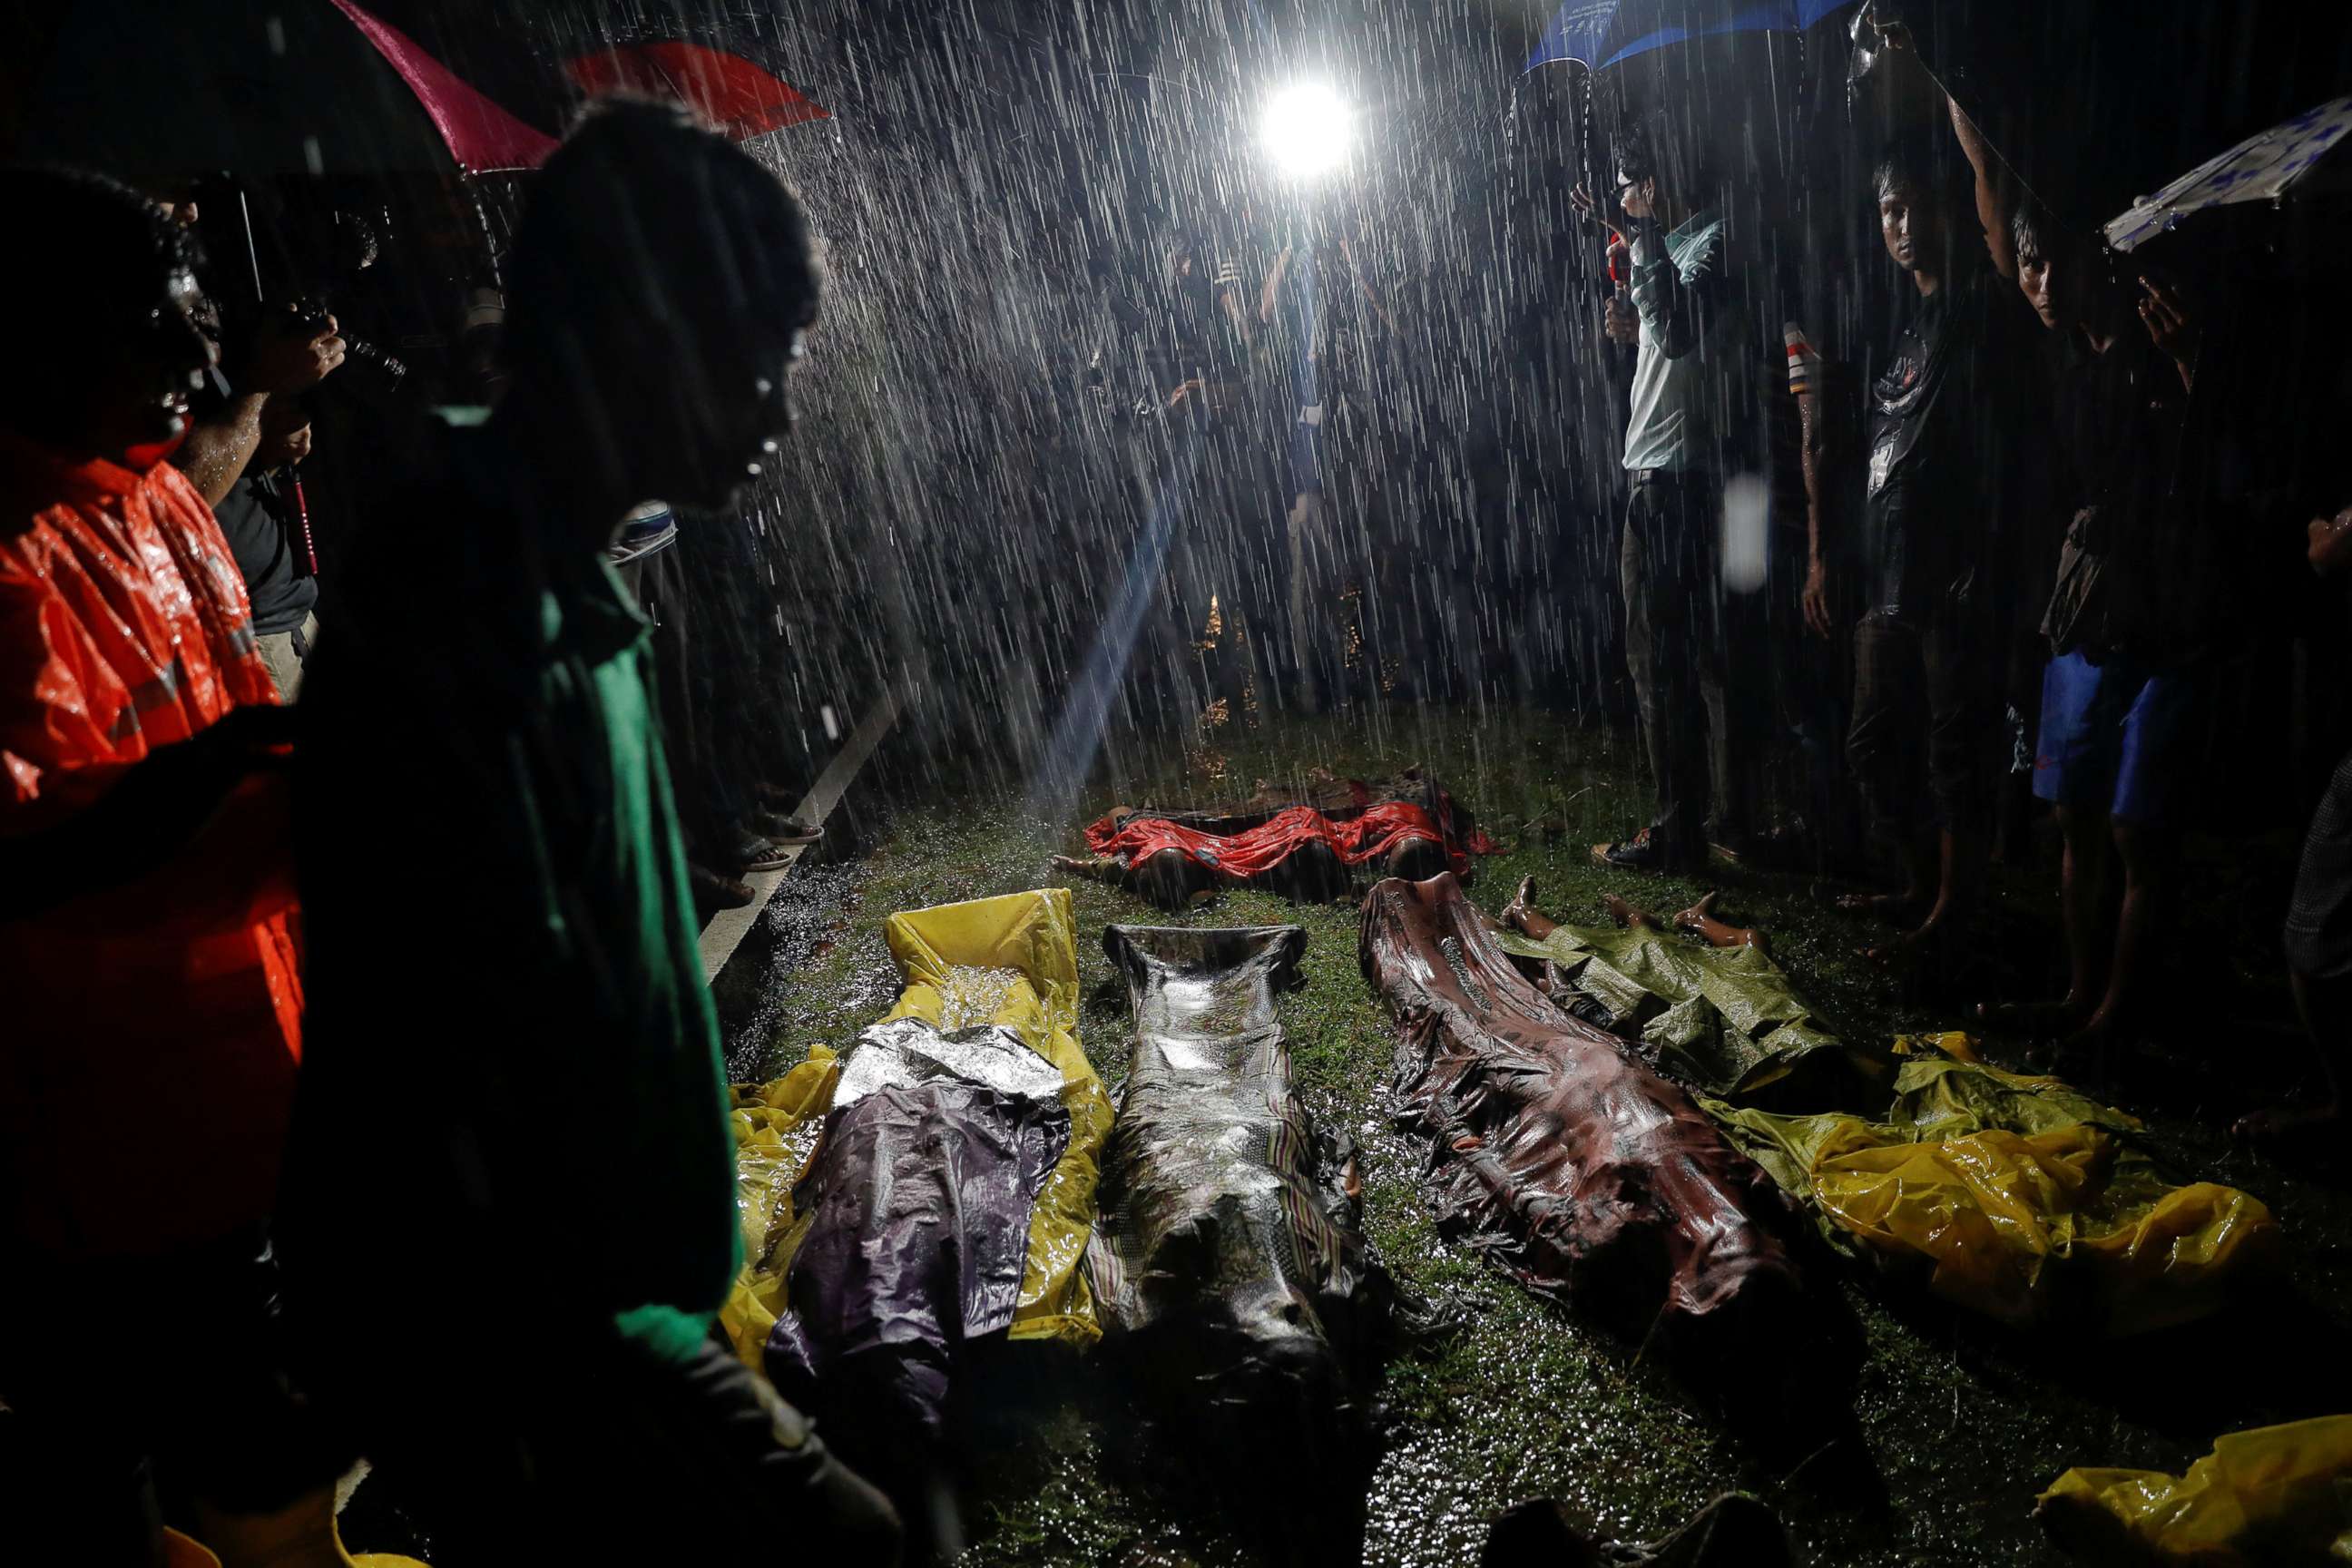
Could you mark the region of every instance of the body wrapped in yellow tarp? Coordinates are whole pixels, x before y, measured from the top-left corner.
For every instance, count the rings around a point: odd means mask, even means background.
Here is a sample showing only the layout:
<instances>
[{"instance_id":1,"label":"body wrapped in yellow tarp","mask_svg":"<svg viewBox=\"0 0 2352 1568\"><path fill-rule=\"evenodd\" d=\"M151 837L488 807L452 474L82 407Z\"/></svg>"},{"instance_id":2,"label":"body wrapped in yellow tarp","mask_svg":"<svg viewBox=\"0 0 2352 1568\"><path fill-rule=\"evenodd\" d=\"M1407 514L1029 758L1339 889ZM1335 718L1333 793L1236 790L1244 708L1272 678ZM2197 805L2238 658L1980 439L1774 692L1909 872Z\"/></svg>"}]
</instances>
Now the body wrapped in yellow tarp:
<instances>
[{"instance_id":1,"label":"body wrapped in yellow tarp","mask_svg":"<svg viewBox=\"0 0 2352 1568\"><path fill-rule=\"evenodd\" d=\"M2038 1500L2036 1513L2051 1535L2071 1552L2090 1562L2160 1563L2171 1568L2251 1568L2256 1564L2352 1563L2352 1415L2334 1415L2226 1435L2181 1477L2151 1471L2084 1468L2066 1470Z\"/></svg>"},{"instance_id":2,"label":"body wrapped in yellow tarp","mask_svg":"<svg viewBox=\"0 0 2352 1568\"><path fill-rule=\"evenodd\" d=\"M1027 1256L1009 1338L1057 1340L1082 1348L1100 1337L1096 1308L1079 1265L1092 1231L1099 1157L1114 1110L1077 1038L1078 982L1073 912L1068 890L1055 888L893 914L885 933L904 985L898 1002L880 1022L916 1018L946 1034L985 1025L1008 1030L1058 1071L1069 1127L1068 1143L1046 1177L1032 1211ZM744 1222L747 1263L721 1315L738 1352L754 1366L784 1304L787 1272L808 1217L793 1214L792 1189L805 1170L841 1072L835 1054L820 1047L808 1060L771 1084L736 1089L732 1120L738 1149L739 1206Z\"/></svg>"},{"instance_id":3,"label":"body wrapped in yellow tarp","mask_svg":"<svg viewBox=\"0 0 2352 1568\"><path fill-rule=\"evenodd\" d=\"M2277 1227L2261 1201L2225 1185L2170 1183L2139 1145L2137 1121L2050 1078L2014 1075L1937 1051L1911 1059L1897 1074L1895 1100L1883 1122L1843 1114L1781 1115L1702 1100L1729 1138L1813 1210L1832 1245L1882 1263L1926 1267L1935 1294L2010 1323L2064 1321L2126 1334L2190 1320L2214 1310L2228 1281L2269 1254Z\"/></svg>"}]
</instances>

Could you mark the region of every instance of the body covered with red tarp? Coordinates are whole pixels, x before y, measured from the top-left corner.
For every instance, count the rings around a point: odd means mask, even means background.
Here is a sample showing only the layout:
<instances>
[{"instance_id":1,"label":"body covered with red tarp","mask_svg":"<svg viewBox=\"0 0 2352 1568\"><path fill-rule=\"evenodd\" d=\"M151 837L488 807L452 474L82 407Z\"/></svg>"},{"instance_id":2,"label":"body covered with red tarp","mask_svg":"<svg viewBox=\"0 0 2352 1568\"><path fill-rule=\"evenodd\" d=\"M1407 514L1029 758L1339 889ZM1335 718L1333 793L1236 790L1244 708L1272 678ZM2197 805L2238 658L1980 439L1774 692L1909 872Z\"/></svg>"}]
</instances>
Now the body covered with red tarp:
<instances>
[{"instance_id":1,"label":"body covered with red tarp","mask_svg":"<svg viewBox=\"0 0 2352 1568\"><path fill-rule=\"evenodd\" d=\"M1428 813L1411 803L1391 802L1369 808L1358 816L1336 820L1308 806L1293 806L1241 833L1228 836L1204 832L1162 817L1108 816L1087 829L1088 846L1095 853L1133 862L1172 848L1198 863L1232 879L1247 880L1270 871L1309 843L1327 846L1344 865L1354 866L1388 854L1404 843L1417 840L1440 845L1456 869L1467 870L1467 855L1459 847L1448 844Z\"/></svg>"},{"instance_id":2,"label":"body covered with red tarp","mask_svg":"<svg viewBox=\"0 0 2352 1568\"><path fill-rule=\"evenodd\" d=\"M1247 883L1287 872L1302 889L1320 891L1347 885L1349 868L1378 861L1382 871L1402 871L1416 858L1424 873L1443 868L1468 879L1472 855L1492 853L1495 846L1441 787L1412 771L1392 785L1320 776L1296 792L1263 786L1248 804L1218 812L1118 807L1086 829L1088 848L1149 891L1194 891L1221 883Z\"/></svg>"},{"instance_id":3,"label":"body covered with red tarp","mask_svg":"<svg viewBox=\"0 0 2352 1568\"><path fill-rule=\"evenodd\" d=\"M0 927L0 1184L8 1208L0 1224L40 1247L81 1254L121 1254L205 1241L268 1212L300 1043L291 869L282 780L257 777L237 787L182 852L164 864ZM278 701L256 645L245 587L212 512L179 471L163 463L142 473L100 460L75 463L0 434L0 838L68 825L155 751L188 741L237 707Z\"/></svg>"}]
</instances>

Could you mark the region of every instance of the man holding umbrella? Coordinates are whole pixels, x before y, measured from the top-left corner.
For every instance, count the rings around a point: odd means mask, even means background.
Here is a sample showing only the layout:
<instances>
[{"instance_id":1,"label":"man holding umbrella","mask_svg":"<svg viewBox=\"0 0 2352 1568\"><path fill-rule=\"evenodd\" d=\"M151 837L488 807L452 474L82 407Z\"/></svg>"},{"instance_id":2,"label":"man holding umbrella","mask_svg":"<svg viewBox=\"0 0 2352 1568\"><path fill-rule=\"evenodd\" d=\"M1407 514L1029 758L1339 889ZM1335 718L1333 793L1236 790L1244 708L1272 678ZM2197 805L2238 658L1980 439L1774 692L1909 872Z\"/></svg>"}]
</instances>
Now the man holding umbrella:
<instances>
[{"instance_id":1,"label":"man holding umbrella","mask_svg":"<svg viewBox=\"0 0 2352 1568\"><path fill-rule=\"evenodd\" d=\"M1609 265L1623 287L1604 306L1603 328L1610 341L1636 350L1632 404L1622 462L1631 482L1620 559L1628 616L1627 655L1657 793L1652 823L1626 840L1594 847L1601 864L1643 871L1694 871L1706 861L1710 797L1723 831L1739 803L1731 798L1731 752L1723 662L1719 509L1727 441L1758 426L1743 403L1755 358L1739 346L1742 316L1727 268L1725 224L1712 205L1694 205L1709 188L1697 160L1654 119L1633 127L1619 142L1617 199L1625 220L1624 237L1612 243ZM1580 216L1594 216L1597 205L1580 184L1570 197Z\"/></svg>"}]
</instances>

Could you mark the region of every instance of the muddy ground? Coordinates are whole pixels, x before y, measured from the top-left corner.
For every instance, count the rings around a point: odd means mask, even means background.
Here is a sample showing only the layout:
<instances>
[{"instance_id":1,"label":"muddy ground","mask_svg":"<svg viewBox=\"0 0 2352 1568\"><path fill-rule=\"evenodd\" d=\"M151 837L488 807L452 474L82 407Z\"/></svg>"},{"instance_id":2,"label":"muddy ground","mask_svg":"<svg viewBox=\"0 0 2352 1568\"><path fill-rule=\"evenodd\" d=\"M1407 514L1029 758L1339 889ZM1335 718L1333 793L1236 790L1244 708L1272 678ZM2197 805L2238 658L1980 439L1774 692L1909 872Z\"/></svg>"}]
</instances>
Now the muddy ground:
<instances>
[{"instance_id":1,"label":"muddy ground","mask_svg":"<svg viewBox=\"0 0 2352 1568\"><path fill-rule=\"evenodd\" d=\"M1932 1303L1916 1289L1855 1272L1842 1286L1866 1348L1853 1407L1867 1458L1845 1468L1732 1439L1697 1390L1633 1344L1535 1299L1441 1237L1417 1180L1421 1151L1388 1130L1391 1025L1357 968L1355 910L1241 893L1181 916L1161 916L1127 894L1077 880L1086 1048L1116 1097L1127 1059L1125 997L1095 939L1112 921L1304 925L1309 935L1301 986L1283 1003L1297 1068L1319 1114L1349 1128L1361 1147L1370 1239L1390 1269L1459 1315L1465 1329L1434 1359L1394 1363L1385 1386L1396 1438L1374 1481L1367 1562L1403 1568L1472 1561L1492 1514L1524 1497L1555 1496L1598 1532L1633 1538L1659 1534L1714 1493L1741 1487L1775 1502L1806 1563L2013 1564L2061 1561L2030 1519L2033 1497L2070 1464L2180 1468L2224 1430L2352 1408L2339 1365L2352 1297L2352 1204L2339 1186L2232 1147L2225 1129L2238 1111L2308 1077L2291 1028L2274 933L2292 845L2238 842L2194 847L2181 946L2165 970L2161 1029L2107 1096L2142 1117L2181 1173L2246 1187L2272 1205L2289 1238L2287 1278L2226 1318L2155 1338L2105 1344L2027 1340ZM1057 883L1047 857L1076 847L1076 826L1116 801L1202 805L1321 764L1361 776L1428 763L1506 846L1480 866L1472 896L1492 912L1528 873L1554 917L1598 922L1607 891L1667 912L1716 888L1730 918L1769 931L1778 957L1840 1034L1855 1039L1961 1025L1958 1002L1926 999L1856 957L1870 930L1824 908L1803 879L1730 872L1705 881L1643 879L1594 867L1588 847L1641 820L1624 741L1542 714L1357 725L1311 722L1214 739L1223 756L1182 750L1119 760L1066 824L1023 819L1016 791L890 789L898 804L864 805L855 858L796 868L720 988L734 1076L772 1077L820 1043L843 1043L889 1004L898 988L879 929L889 911ZM1026 1345L998 1358L977 1384L964 1435L971 1565L1247 1563L1172 1454L1094 1361ZM2005 871L1985 923L1983 987L2033 987L2054 972L2053 875L2046 866Z\"/></svg>"}]
</instances>

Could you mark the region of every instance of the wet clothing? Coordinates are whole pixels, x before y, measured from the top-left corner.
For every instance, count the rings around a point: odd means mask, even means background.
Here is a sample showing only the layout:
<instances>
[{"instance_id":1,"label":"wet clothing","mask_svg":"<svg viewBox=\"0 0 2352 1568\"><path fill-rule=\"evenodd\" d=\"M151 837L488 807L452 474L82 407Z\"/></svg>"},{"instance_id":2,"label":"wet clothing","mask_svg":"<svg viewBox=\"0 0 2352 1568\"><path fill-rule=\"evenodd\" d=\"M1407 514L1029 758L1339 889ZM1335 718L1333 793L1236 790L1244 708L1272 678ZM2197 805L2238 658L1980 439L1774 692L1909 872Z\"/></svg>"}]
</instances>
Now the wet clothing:
<instances>
[{"instance_id":1,"label":"wet clothing","mask_svg":"<svg viewBox=\"0 0 2352 1568\"><path fill-rule=\"evenodd\" d=\"M2143 663L2179 668L2210 651L2224 595L2212 504L2189 488L2197 464L2189 459L2189 395L2173 363L2136 322L2126 323L2105 353L2094 353L2071 331L2060 340L2056 369L2061 437L2055 455L2067 527L2054 591L2041 628L2057 652L2086 647L2096 656L2126 653Z\"/></svg>"},{"instance_id":2,"label":"wet clothing","mask_svg":"<svg viewBox=\"0 0 2352 1568\"><path fill-rule=\"evenodd\" d=\"M155 1462L212 1501L253 1511L285 1505L341 1468L288 1397L272 1334L258 1230L273 1199L301 1036L289 844L267 793L231 798L198 837L131 848L118 866L89 857L86 889L0 925L0 1394L14 1413L0 1426L0 1550L73 1540L76 1563L145 1564L163 1561ZM163 775L172 795L204 732L238 708L276 703L227 543L202 499L174 468L70 462L0 434L0 837L76 832ZM126 1351L155 1341L160 1299L175 1348L150 1355ZM168 813L154 808L120 828L133 834Z\"/></svg>"},{"instance_id":3,"label":"wet clothing","mask_svg":"<svg viewBox=\"0 0 2352 1568\"><path fill-rule=\"evenodd\" d=\"M256 636L287 633L299 628L314 608L320 594L317 579L310 574L296 506L289 486L278 476L246 472L235 483L214 510L247 587Z\"/></svg>"},{"instance_id":4,"label":"wet clothing","mask_svg":"<svg viewBox=\"0 0 2352 1568\"><path fill-rule=\"evenodd\" d=\"M2193 814L2196 752L2206 737L2213 680L2203 667L2177 668L2110 652L2097 660L2077 648L2053 658L2046 668L2032 783L2036 797L2057 804L2110 812L2124 822L2176 826Z\"/></svg>"},{"instance_id":5,"label":"wet clothing","mask_svg":"<svg viewBox=\"0 0 2352 1568\"><path fill-rule=\"evenodd\" d=\"M2013 602L2042 480L2034 435L2042 417L2032 332L2038 331L2015 291L1979 255L1963 258L1934 294L1913 298L1909 314L1870 380L1866 404L1868 449L1863 527L1864 615L1855 630L1855 679L1847 757L1874 827L1883 834L1906 834L1920 826L1921 769L1934 824L1947 831L1969 827L1989 806L2011 677L2010 646L2021 632Z\"/></svg>"},{"instance_id":6,"label":"wet clothing","mask_svg":"<svg viewBox=\"0 0 2352 1568\"><path fill-rule=\"evenodd\" d=\"M1622 462L1627 470L1703 468L1719 472L1721 465L1716 447L1720 395L1716 384L1727 374L1746 375L1748 363L1737 353L1726 355L1723 343L1728 334L1724 224L1712 209L1699 212L1661 237L1652 225L1638 225L1631 241L1633 276L1628 289L1640 321L1631 407Z\"/></svg>"},{"instance_id":7,"label":"wet clothing","mask_svg":"<svg viewBox=\"0 0 2352 1568\"><path fill-rule=\"evenodd\" d=\"M615 1324L661 1353L690 1358L728 1289L740 1258L727 1093L646 670L646 631L577 518L559 514L486 429L435 427L398 466L403 510L442 521L443 549L385 538L352 566L346 608L308 672L295 827L309 921L312 1041L289 1151L281 1237L295 1299L331 1378L368 1382L372 1396L421 1399L440 1380L502 1376L504 1313L530 1335Z\"/></svg>"},{"instance_id":8,"label":"wet clothing","mask_svg":"<svg viewBox=\"0 0 2352 1568\"><path fill-rule=\"evenodd\" d=\"M1705 209L1662 236L1652 224L1634 226L1630 294L1640 321L1631 408L1622 464L1632 480L1619 563L1627 611L1626 654L1658 795L1651 827L1670 863L1704 857L1708 808L1735 816L1748 803L1735 796L1724 678L1719 509L1727 437L1754 439L1750 410L1756 363L1742 338L1743 320L1728 291L1725 226L1717 214Z\"/></svg>"},{"instance_id":9,"label":"wet clothing","mask_svg":"<svg viewBox=\"0 0 2352 1568\"><path fill-rule=\"evenodd\" d=\"M1937 827L1960 830L1977 822L1987 807L2003 715L1997 647L1981 607L1957 596L1921 619L1875 610L1863 618L1854 631L1854 685L1847 759L1874 826L1885 833L1906 834L1921 826L1924 803ZM1922 803L1919 775L1924 756L1927 789Z\"/></svg>"},{"instance_id":10,"label":"wet clothing","mask_svg":"<svg viewBox=\"0 0 2352 1568\"><path fill-rule=\"evenodd\" d=\"M263 635L257 639L259 652L283 702L292 703L299 695L303 667L318 637L318 621L315 614L310 614L296 628Z\"/></svg>"},{"instance_id":11,"label":"wet clothing","mask_svg":"<svg viewBox=\"0 0 2352 1568\"><path fill-rule=\"evenodd\" d=\"M1869 449L1864 517L1867 608L1925 620L1949 592L1973 583L1980 602L1997 602L2003 593L2010 556L2032 513L2031 487L2038 476L2031 449L2040 416L2032 321L2012 287L1980 259L1962 262L1934 294L1919 298L1869 382Z\"/></svg>"},{"instance_id":12,"label":"wet clothing","mask_svg":"<svg viewBox=\"0 0 2352 1568\"><path fill-rule=\"evenodd\" d=\"M1724 809L1735 799L1723 655L1717 490L1707 475L1655 475L1635 485L1629 499L1621 546L1621 574L1627 611L1627 656L1657 795L1652 827L1670 861L1704 860L1709 805Z\"/></svg>"},{"instance_id":13,"label":"wet clothing","mask_svg":"<svg viewBox=\"0 0 2352 1568\"><path fill-rule=\"evenodd\" d=\"M289 855L268 810L237 810L162 862L0 928L0 1230L60 1256L131 1258L207 1242L268 1212L301 1035ZM0 434L0 837L68 829L140 764L192 739L239 706L276 703L228 546L200 495L168 464L137 473L103 460L74 463Z\"/></svg>"},{"instance_id":14,"label":"wet clothing","mask_svg":"<svg viewBox=\"0 0 2352 1568\"><path fill-rule=\"evenodd\" d=\"M2286 959L2294 972L2316 980L2352 974L2352 754L2347 754L2334 773L2308 829L2284 930Z\"/></svg>"}]
</instances>

